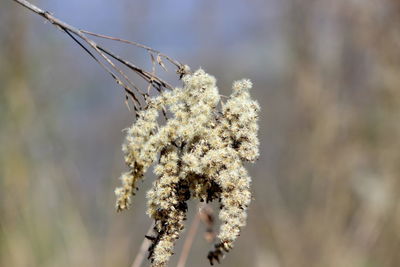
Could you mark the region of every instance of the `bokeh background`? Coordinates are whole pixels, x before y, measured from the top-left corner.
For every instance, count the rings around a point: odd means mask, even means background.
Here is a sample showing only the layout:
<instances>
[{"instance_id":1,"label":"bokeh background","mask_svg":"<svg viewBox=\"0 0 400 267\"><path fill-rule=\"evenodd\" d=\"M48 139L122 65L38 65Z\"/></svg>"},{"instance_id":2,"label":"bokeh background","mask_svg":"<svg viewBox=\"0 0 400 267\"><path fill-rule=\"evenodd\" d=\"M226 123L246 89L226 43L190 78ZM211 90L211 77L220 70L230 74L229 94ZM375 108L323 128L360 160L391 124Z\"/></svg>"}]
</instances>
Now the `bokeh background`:
<instances>
[{"instance_id":1,"label":"bokeh background","mask_svg":"<svg viewBox=\"0 0 400 267\"><path fill-rule=\"evenodd\" d=\"M253 178L254 199L249 210L248 224L235 246L220 266L290 267L337 266L365 267L400 266L400 3L395 0L257 0L249 1L227 0L187 0L183 1L129 0L112 1L98 0L42 0L33 2L73 25L89 30L141 42L162 51L195 69L201 67L216 76L221 92L228 96L232 81L246 77L254 82L253 95L262 107L260 122L261 155L257 164L247 166ZM124 136L122 130L131 124L134 118L125 105L124 93L104 71L67 36L36 15L9 0L0 0L0 266L130 266L151 222L145 213L145 194L154 178L150 171L134 201L134 207L126 213L115 213L113 189L119 184L118 175L125 170L121 146ZM203 226L194 243L186 266L208 266L206 255L211 246L202 238ZM149 67L149 57L144 51L116 43L106 41L106 45L142 67ZM170 266L175 266L182 246L180 240ZM196 210L196 203L191 203L189 224Z\"/></svg>"}]
</instances>

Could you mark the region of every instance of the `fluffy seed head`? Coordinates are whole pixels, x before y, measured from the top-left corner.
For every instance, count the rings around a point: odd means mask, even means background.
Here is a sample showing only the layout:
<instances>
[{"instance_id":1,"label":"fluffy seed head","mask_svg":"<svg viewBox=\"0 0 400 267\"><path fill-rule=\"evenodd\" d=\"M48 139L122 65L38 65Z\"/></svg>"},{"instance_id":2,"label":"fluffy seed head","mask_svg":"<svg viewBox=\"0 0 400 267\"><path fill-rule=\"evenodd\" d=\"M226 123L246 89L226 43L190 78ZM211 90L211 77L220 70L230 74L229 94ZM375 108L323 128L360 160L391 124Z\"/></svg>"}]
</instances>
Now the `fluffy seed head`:
<instances>
[{"instance_id":1,"label":"fluffy seed head","mask_svg":"<svg viewBox=\"0 0 400 267\"><path fill-rule=\"evenodd\" d=\"M208 256L211 263L233 247L233 243L246 223L247 209L251 199L250 186L251 179L243 165L244 161L254 162L258 156L258 122L259 104L250 98L249 91L252 86L251 80L234 81L232 94L226 102L221 105L221 111L217 108L220 98L215 78L201 69L191 74L183 75L184 87L165 92L149 100L148 108L139 114L138 120L128 129L125 143L123 149L129 170L121 176L122 186L115 190L117 201L116 205L118 210L127 209L131 204L131 198L136 188L137 181L141 179L148 168L157 161L154 172L158 178L147 194L149 216L155 220L155 236L151 237L153 243L149 250L151 260L154 267L166 266L173 251L174 244L183 228L187 210L187 202L191 197L206 201L218 200L222 203L219 216L221 223L218 242ZM173 114L163 126L157 123L158 114L164 107Z\"/></svg>"}]
</instances>

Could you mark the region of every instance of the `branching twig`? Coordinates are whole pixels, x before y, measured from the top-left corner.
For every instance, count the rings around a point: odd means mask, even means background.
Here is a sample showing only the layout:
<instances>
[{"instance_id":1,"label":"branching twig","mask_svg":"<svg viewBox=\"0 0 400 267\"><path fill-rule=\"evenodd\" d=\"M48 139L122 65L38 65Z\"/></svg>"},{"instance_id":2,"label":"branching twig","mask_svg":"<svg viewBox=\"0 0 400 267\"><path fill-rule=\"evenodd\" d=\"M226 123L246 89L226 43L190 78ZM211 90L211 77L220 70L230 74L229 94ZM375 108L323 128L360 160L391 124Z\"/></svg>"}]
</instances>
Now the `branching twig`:
<instances>
[{"instance_id":1,"label":"branching twig","mask_svg":"<svg viewBox=\"0 0 400 267\"><path fill-rule=\"evenodd\" d=\"M161 57L163 57L173 64L178 68L179 68L184 64L182 64L157 50L154 49L145 45L135 42L123 39L105 35L101 34L99 34L84 30L80 30L84 33L101 38L117 41L129 44L145 49L149 52L156 54Z\"/></svg>"},{"instance_id":2,"label":"branching twig","mask_svg":"<svg viewBox=\"0 0 400 267\"><path fill-rule=\"evenodd\" d=\"M66 23L55 17L49 12L41 9L25 0L13 0L28 9L41 16L66 33L88 53L91 57L95 59L98 64L110 74L117 83L119 85L124 88L125 92L132 98L135 110L142 109L140 102L132 88L143 97L145 102L150 94L142 90L136 86L123 70L116 65L113 61L114 60L122 64L131 70L143 79L159 92L164 88L172 89L173 87L156 75L154 71L150 72L144 70L138 67L107 49L99 45L87 36L86 34L98 37L126 43L145 49L150 53L156 54L158 64L165 69L161 56L177 67L177 74L181 74L182 70L185 70L185 66L177 61L163 54L156 50L144 45L118 38L95 33L85 30L81 30ZM84 45L84 43L90 47L92 51ZM102 59L106 62L103 62L99 59Z\"/></svg>"}]
</instances>

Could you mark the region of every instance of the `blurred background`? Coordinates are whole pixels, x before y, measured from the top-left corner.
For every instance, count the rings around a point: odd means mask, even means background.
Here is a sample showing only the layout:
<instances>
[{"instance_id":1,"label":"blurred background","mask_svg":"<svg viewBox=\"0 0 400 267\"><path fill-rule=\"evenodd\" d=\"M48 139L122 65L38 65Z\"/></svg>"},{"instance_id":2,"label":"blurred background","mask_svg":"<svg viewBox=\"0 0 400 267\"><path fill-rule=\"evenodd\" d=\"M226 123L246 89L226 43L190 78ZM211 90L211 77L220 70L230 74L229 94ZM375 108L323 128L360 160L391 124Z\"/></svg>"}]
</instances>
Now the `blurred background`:
<instances>
[{"instance_id":1,"label":"blurred background","mask_svg":"<svg viewBox=\"0 0 400 267\"><path fill-rule=\"evenodd\" d=\"M63 20L80 28L144 43L196 69L201 67L217 77L221 93L229 95L232 81L249 77L255 85L252 93L262 107L260 122L261 155L257 164L247 166L253 178L254 197L249 212L248 225L220 266L290 267L337 266L365 267L400 266L400 2L393 0L301 0L278 0L230 1L192 0L181 1L129 0L112 1L98 0L38 0L33 2ZM114 207L114 188L119 185L118 176L125 169L121 147L124 136L123 130L135 120L125 105L124 93L106 73L66 35L40 17L9 0L0 0L0 266L130 266L151 222L145 213L146 205L145 194L154 178L150 171L134 200L133 209L117 214ZM207 253L211 246L202 238L203 226L190 253L187 266L208 266ZM140 66L149 67L148 55L143 51L121 44L102 41L109 47ZM182 245L181 239L170 265L175 267ZM189 225L196 210L196 203L190 203Z\"/></svg>"}]
</instances>

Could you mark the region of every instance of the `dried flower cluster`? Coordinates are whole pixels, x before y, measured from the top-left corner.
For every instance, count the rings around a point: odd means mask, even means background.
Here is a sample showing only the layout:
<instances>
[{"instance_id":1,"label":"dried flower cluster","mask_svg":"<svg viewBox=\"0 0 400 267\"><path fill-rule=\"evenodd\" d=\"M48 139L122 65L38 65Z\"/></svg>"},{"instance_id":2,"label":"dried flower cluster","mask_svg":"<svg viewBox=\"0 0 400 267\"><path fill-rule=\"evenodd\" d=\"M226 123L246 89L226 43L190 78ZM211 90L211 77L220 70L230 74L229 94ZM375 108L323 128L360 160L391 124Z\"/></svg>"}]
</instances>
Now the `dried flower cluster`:
<instances>
[{"instance_id":1,"label":"dried flower cluster","mask_svg":"<svg viewBox=\"0 0 400 267\"><path fill-rule=\"evenodd\" d=\"M246 211L251 199L250 186L251 179L242 165L244 161L254 162L258 156L258 151L257 124L259 107L256 101L250 100L249 89L253 86L249 80L236 81L233 85L233 93L219 109L220 98L215 79L201 69L192 74L187 74L183 77L184 87L162 92L160 95L149 100L147 109L140 112L137 121L128 130L123 150L125 154L125 160L129 167L129 171L121 175L122 186L115 190L117 197L116 210L127 209L135 192L138 180L142 179L146 171L153 163L158 162L153 171L158 177L147 194L149 216L155 220L155 236L149 237L152 241L149 255L154 267L165 266L173 252L174 243L178 238L183 228L187 210L187 201L192 197L207 202L217 200L222 204L219 216L222 225L218 236L219 241L208 255L211 264L231 248L246 220ZM158 115L164 108L173 115L162 127L158 122Z\"/></svg>"}]
</instances>

